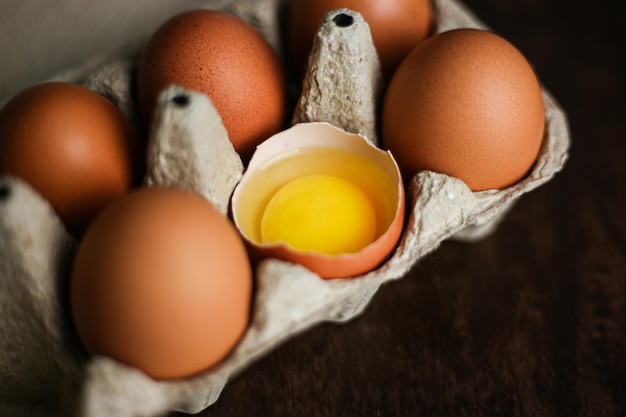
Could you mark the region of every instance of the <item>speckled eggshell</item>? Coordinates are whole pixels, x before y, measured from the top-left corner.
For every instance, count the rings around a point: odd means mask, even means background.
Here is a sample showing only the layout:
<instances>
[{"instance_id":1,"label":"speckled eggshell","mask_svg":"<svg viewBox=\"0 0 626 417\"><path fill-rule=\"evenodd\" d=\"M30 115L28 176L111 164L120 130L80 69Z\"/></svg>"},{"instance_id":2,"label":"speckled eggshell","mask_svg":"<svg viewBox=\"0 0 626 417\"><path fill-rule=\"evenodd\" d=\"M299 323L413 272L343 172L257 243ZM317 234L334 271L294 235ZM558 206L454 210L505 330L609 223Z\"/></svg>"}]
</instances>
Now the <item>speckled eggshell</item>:
<instances>
[{"instance_id":1,"label":"speckled eggshell","mask_svg":"<svg viewBox=\"0 0 626 417\"><path fill-rule=\"evenodd\" d=\"M194 10L177 15L166 22L154 33L144 49L138 64L137 85L140 110L144 121L149 124L152 119L156 98L163 89L173 84L207 94L219 112L232 143L244 161L248 160L257 145L283 127L286 116L286 88L284 70L277 54L257 30L236 16L217 10Z\"/></svg>"},{"instance_id":2,"label":"speckled eggshell","mask_svg":"<svg viewBox=\"0 0 626 417\"><path fill-rule=\"evenodd\" d=\"M391 80L384 99L381 121L383 145L391 151L397 159L405 178L411 178L420 171L429 170L462 179L473 191L504 188L517 182L527 175L537 157L544 135L544 108L540 83L530 64L518 49L507 40L491 31L465 28L443 32L431 37L416 47L400 66Z\"/></svg>"}]
</instances>

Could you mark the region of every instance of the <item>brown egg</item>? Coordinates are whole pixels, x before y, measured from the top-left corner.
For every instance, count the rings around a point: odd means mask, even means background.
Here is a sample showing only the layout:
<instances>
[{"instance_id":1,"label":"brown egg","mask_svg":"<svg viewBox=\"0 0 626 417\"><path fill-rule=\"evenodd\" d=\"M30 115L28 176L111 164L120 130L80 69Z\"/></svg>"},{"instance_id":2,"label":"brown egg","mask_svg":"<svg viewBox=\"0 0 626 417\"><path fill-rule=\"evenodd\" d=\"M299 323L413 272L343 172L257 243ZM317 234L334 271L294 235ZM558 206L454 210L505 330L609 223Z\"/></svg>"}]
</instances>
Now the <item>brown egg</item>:
<instances>
[{"instance_id":1,"label":"brown egg","mask_svg":"<svg viewBox=\"0 0 626 417\"><path fill-rule=\"evenodd\" d=\"M142 370L154 379L172 379L188 377L208 369L223 359L235 346L246 329L250 310L252 283L252 273L243 242L231 222L199 194L176 188L144 188L126 195L107 207L86 232L76 254L71 279L71 308L76 329L86 349L93 355L104 355Z\"/></svg>"},{"instance_id":2,"label":"brown egg","mask_svg":"<svg viewBox=\"0 0 626 417\"><path fill-rule=\"evenodd\" d=\"M286 48L289 54L291 64L296 73L303 73L317 31L321 20L326 13L341 8L346 8L359 12L369 25L373 41L380 59L383 72L387 77L391 75L404 57L420 42L427 37L431 30L434 16L433 6L431 0L308 0L290 0L287 5L286 20Z\"/></svg>"},{"instance_id":3,"label":"brown egg","mask_svg":"<svg viewBox=\"0 0 626 417\"><path fill-rule=\"evenodd\" d=\"M140 109L146 123L150 122L158 93L168 86L174 84L208 94L220 115L235 149L246 162L258 144L282 128L286 114L286 86L282 65L276 53L259 32L239 18L223 12L211 10L197 10L179 14L166 22L152 35L139 60L137 85Z\"/></svg>"},{"instance_id":4,"label":"brown egg","mask_svg":"<svg viewBox=\"0 0 626 417\"><path fill-rule=\"evenodd\" d=\"M139 140L129 122L117 107L99 94L75 84L51 82L33 86L16 95L0 111L0 173L21 177L48 200L72 234L79 235L99 210L112 199L128 191L132 185L139 182L143 166Z\"/></svg>"},{"instance_id":5,"label":"brown egg","mask_svg":"<svg viewBox=\"0 0 626 417\"><path fill-rule=\"evenodd\" d=\"M460 178L474 191L504 188L517 182L526 175L537 157L544 135L544 110L540 84L534 70L519 50L506 40L491 32L473 29L458 29L433 36L422 43L405 59L390 81L383 104L381 123L383 144L394 154L402 170L404 178L408 180L421 170L429 170Z\"/></svg>"}]
</instances>

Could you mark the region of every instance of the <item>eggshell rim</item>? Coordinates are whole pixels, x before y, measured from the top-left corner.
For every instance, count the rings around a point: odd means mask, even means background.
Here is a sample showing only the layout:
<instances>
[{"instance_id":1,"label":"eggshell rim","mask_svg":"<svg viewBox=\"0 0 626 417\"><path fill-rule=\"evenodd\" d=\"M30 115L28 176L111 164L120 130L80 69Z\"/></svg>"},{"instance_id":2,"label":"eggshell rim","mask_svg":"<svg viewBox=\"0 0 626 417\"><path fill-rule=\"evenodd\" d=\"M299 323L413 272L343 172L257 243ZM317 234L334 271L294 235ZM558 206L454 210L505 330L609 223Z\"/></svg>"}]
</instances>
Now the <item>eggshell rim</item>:
<instances>
[{"instance_id":1,"label":"eggshell rim","mask_svg":"<svg viewBox=\"0 0 626 417\"><path fill-rule=\"evenodd\" d=\"M362 135L349 132L327 122L306 122L297 124L272 136L257 147L240 182L235 187L231 200L231 213L233 221L248 248L253 264L267 258L288 259L309 269L325 279L354 277L372 271L386 260L394 251L400 239L404 226L404 218L406 199L403 180L399 167L391 152L379 148L371 143ZM285 244L263 244L253 241L240 227L236 209L240 194L248 178L253 175L256 168L273 158L282 151L298 146L302 147L315 146L326 146L344 149L359 146L372 150L390 161L397 177L395 180L398 199L394 216L384 233L375 240L357 252L332 255L309 251L301 251ZM301 129L321 129L333 131L334 135L320 135L313 140L305 138L298 138L294 141ZM345 136L351 143L340 146L328 138L337 135ZM389 247L384 252L384 256L377 256L381 248Z\"/></svg>"}]
</instances>

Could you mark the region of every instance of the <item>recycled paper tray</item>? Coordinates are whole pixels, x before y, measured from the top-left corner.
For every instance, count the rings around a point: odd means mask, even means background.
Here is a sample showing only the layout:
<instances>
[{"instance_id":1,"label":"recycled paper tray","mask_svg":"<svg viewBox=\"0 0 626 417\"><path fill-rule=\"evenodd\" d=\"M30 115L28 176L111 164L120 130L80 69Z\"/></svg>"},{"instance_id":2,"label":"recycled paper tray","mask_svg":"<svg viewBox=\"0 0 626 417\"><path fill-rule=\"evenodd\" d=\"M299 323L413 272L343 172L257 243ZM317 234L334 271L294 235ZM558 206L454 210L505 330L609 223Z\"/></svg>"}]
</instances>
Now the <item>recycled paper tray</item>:
<instances>
[{"instance_id":1,"label":"recycled paper tray","mask_svg":"<svg viewBox=\"0 0 626 417\"><path fill-rule=\"evenodd\" d=\"M432 172L419 172L407 188L407 219L403 236L391 258L373 272L349 279L323 280L305 268L277 260L266 260L257 267L253 312L248 330L234 351L221 363L196 377L173 381L155 381L142 372L105 357L87 358L82 352L68 315L66 286L76 241L68 235L48 203L20 179L0 177L0 416L20 415L109 417L156 416L171 411L198 412L214 403L230 377L241 372L258 358L293 336L321 322L343 322L360 314L383 283L401 278L426 254L434 250L445 239L477 240L490 233L519 197L550 180L566 163L570 141L567 117L545 88L543 94L547 130L538 159L528 177L505 189L471 192L461 180ZM148 170L145 186L174 185L191 189L207 197L226 215L231 192L242 175L243 165L227 142L226 132L208 97L173 86L161 95L148 150ZM333 24L331 15L321 24L292 123L329 122L376 142L375 104L380 92L380 68L366 23L358 13L344 9L333 12L351 14L355 23L344 28ZM136 125L138 121L132 94L132 75L137 55L119 54L68 70L52 78L80 83L110 98ZM241 17L256 27L278 51L280 44L277 16L278 0L219 2L219 7ZM434 0L436 15L435 33L462 27L489 29L458 0ZM340 77L328 68L351 68L356 77ZM181 107L173 97L186 94L191 104ZM343 90L355 96L353 101L332 99L345 96ZM217 8L218 3L207 1L207 8ZM316 77L324 77L325 83L315 83Z\"/></svg>"}]
</instances>

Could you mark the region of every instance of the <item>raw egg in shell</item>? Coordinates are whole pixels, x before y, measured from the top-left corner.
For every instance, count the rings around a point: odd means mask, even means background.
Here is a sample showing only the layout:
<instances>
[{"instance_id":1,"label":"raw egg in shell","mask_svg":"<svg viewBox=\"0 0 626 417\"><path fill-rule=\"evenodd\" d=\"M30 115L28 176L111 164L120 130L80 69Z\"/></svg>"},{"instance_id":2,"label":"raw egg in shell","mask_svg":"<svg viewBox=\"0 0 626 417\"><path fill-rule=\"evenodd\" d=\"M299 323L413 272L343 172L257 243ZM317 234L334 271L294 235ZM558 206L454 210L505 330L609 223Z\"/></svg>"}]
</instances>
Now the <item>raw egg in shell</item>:
<instances>
[{"instance_id":1,"label":"raw egg in shell","mask_svg":"<svg viewBox=\"0 0 626 417\"><path fill-rule=\"evenodd\" d=\"M232 200L232 211L234 222L246 240L252 257L256 261L272 257L303 265L324 278L344 278L365 273L379 266L394 250L402 231L405 197L399 170L391 154L377 148L358 135L349 133L324 122L298 124L270 138L258 147L241 181L235 189Z\"/></svg>"}]
</instances>

